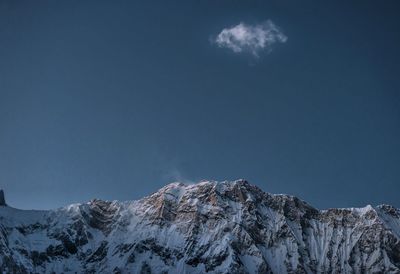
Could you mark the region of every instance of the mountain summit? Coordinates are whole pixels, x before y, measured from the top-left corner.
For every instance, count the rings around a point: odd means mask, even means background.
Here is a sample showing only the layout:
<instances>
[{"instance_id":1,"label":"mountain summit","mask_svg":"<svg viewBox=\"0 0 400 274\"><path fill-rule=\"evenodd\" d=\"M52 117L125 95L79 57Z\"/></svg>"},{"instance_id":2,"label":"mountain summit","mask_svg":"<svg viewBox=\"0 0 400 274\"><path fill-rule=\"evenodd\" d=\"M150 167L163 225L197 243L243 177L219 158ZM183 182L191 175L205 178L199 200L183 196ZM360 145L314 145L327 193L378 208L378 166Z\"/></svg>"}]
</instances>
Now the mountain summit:
<instances>
[{"instance_id":1,"label":"mountain summit","mask_svg":"<svg viewBox=\"0 0 400 274\"><path fill-rule=\"evenodd\" d=\"M194 184L171 183L149 196L136 201L123 202L95 200L82 204L74 204L57 210L41 211L20 210L9 207L0 207L0 272L11 273L302 273L400 273L400 210L387 205L372 207L341 209L318 210L294 196L268 194L243 179L231 182L204 181Z\"/></svg>"}]
</instances>

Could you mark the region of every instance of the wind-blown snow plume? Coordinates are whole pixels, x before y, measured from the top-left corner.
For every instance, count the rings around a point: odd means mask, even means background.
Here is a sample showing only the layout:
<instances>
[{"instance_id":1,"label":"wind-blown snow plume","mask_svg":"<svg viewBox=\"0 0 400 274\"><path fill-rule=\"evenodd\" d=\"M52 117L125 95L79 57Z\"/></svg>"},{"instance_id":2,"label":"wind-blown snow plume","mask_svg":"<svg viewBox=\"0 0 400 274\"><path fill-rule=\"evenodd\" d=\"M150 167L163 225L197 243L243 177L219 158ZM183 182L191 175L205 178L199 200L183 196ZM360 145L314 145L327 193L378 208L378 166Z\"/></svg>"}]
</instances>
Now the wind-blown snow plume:
<instances>
[{"instance_id":1,"label":"wind-blown snow plume","mask_svg":"<svg viewBox=\"0 0 400 274\"><path fill-rule=\"evenodd\" d=\"M268 20L260 24L252 25L241 23L232 27L223 29L213 41L220 47L230 49L236 53L248 52L257 57L259 56L259 52L264 50L271 51L274 44L279 43L285 43L288 38L272 21Z\"/></svg>"}]
</instances>

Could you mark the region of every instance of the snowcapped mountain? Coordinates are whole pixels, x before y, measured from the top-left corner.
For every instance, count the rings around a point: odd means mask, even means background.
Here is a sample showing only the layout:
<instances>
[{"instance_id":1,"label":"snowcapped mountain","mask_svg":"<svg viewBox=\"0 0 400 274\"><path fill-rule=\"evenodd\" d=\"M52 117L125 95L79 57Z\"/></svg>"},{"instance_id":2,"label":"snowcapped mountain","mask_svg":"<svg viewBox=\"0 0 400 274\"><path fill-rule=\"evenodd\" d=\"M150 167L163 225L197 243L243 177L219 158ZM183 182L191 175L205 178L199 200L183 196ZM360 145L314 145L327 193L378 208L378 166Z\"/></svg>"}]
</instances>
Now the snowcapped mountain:
<instances>
[{"instance_id":1,"label":"snowcapped mountain","mask_svg":"<svg viewBox=\"0 0 400 274\"><path fill-rule=\"evenodd\" d=\"M177 183L169 184L153 194L138 201L123 202L94 200L84 204L75 204L56 210L42 211L19 210L6 206L4 202L0 207L0 273L7 273L300 273L400 273L400 210L387 205L360 208L317 210L298 198L287 195L275 195L267 193L243 180L231 182L214 182L206 181L191 185Z\"/></svg>"}]
</instances>

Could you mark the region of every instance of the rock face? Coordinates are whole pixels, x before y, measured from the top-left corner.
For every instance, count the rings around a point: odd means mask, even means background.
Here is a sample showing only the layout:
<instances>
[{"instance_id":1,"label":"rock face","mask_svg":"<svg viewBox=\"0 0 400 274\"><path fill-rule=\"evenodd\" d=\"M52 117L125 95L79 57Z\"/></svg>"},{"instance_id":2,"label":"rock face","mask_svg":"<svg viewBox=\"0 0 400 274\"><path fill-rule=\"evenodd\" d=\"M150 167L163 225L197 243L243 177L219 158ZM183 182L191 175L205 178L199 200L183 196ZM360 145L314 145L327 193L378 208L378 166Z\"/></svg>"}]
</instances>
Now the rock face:
<instances>
[{"instance_id":1,"label":"rock face","mask_svg":"<svg viewBox=\"0 0 400 274\"><path fill-rule=\"evenodd\" d=\"M2 190L0 190L0 206L6 206L5 198L4 194L4 191Z\"/></svg>"},{"instance_id":2,"label":"rock face","mask_svg":"<svg viewBox=\"0 0 400 274\"><path fill-rule=\"evenodd\" d=\"M45 211L27 211L4 207L0 207L0 273L11 273L304 273L400 273L400 211L388 205L361 208L318 210L294 196L269 194L243 180L231 182L203 182L193 185L176 183L168 185L153 194L138 201L124 202L91 201L85 204L75 204L57 210Z\"/></svg>"}]
</instances>

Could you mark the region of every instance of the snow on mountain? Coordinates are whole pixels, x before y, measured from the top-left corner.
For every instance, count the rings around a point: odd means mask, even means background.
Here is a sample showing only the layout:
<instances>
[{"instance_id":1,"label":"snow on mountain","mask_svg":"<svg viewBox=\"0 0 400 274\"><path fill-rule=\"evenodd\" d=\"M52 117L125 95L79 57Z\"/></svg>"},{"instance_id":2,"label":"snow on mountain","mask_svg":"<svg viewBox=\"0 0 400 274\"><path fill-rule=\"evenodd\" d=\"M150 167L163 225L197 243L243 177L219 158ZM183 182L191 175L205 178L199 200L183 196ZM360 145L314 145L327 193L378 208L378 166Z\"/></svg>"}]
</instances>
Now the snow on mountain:
<instances>
[{"instance_id":1,"label":"snow on mountain","mask_svg":"<svg viewBox=\"0 0 400 274\"><path fill-rule=\"evenodd\" d=\"M47 211L19 210L4 205L0 206L0 272L5 273L400 273L400 210L387 205L359 208L318 210L294 196L268 194L244 180L238 180L233 182L222 182L204 181L190 186L179 183L169 184L153 194L138 201L123 202L94 200L84 204L74 204L60 209Z\"/></svg>"}]
</instances>

